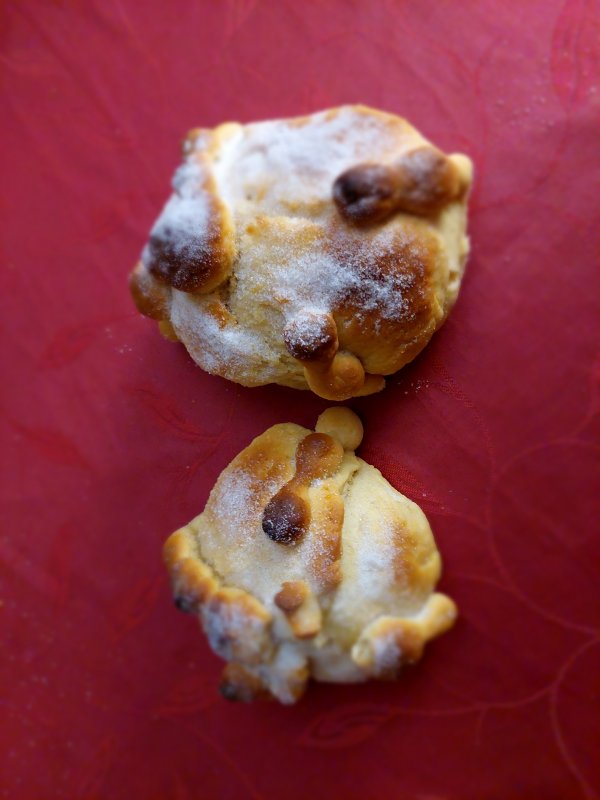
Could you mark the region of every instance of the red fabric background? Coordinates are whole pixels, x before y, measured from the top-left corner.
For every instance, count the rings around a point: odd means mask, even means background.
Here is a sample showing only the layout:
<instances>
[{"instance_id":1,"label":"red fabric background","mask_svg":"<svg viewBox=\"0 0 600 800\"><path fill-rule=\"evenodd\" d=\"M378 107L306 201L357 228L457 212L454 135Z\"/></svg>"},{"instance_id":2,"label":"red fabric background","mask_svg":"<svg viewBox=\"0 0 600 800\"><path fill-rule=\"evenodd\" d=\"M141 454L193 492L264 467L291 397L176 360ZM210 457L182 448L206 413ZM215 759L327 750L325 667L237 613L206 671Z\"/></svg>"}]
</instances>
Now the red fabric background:
<instances>
[{"instance_id":1,"label":"red fabric background","mask_svg":"<svg viewBox=\"0 0 600 800\"><path fill-rule=\"evenodd\" d=\"M600 785L595 751L600 740L598 619L598 339L600 10L595 0L352 2L173 2L26 0L1 4L2 228L2 464L0 558L1 798L260 800L319 798L421 800L598 798ZM357 100L404 115L444 149L467 151L477 163L471 218L473 251L460 300L447 325L415 363L390 380L386 393L353 403L367 423L362 454L429 514L445 562L442 588L456 598L462 614L455 630L431 645L423 663L396 685L313 686L298 707L228 705L215 691L221 662L209 652L193 621L173 610L160 552L165 535L200 511L219 471L254 436L275 422L291 420L312 426L325 401L276 386L251 391L201 373L181 348L160 339L154 324L134 313L125 279L167 194L181 136L191 126L292 115Z\"/></svg>"}]
</instances>

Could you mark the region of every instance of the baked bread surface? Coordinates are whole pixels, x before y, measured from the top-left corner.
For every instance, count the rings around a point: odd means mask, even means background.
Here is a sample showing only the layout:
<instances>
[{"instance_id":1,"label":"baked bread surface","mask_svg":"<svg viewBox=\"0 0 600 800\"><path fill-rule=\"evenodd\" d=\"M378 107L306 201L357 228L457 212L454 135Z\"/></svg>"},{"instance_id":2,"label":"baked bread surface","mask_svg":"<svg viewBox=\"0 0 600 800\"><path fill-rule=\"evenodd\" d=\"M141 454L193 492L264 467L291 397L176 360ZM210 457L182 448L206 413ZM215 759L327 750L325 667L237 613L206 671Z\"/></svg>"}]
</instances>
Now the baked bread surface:
<instances>
[{"instance_id":1,"label":"baked bread surface","mask_svg":"<svg viewBox=\"0 0 600 800\"><path fill-rule=\"evenodd\" d=\"M361 422L351 410L336 406L320 415L315 433L292 423L276 425L255 439L221 474L201 515L170 536L163 548L178 608L198 616L213 650L227 661L220 690L230 699L248 700L271 695L283 703L293 703L301 696L309 678L332 682L361 682L370 678L395 679L404 664L418 662L426 642L451 627L456 617L456 605L445 595L434 592L442 564L428 521L419 507L394 489L378 471L353 453L363 436Z\"/></svg>"},{"instance_id":2,"label":"baked bread surface","mask_svg":"<svg viewBox=\"0 0 600 800\"><path fill-rule=\"evenodd\" d=\"M276 383L311 390L326 399L341 400L381 390L385 376L395 372L419 353L446 318L457 296L468 251L466 204L473 170L466 155L445 156L402 118L362 106L345 106L303 117L242 125L235 123L191 131L183 144L183 162L173 178L174 192L162 212L129 282L138 310L157 321L165 337L182 342L196 362L207 371L248 386Z\"/></svg>"}]
</instances>

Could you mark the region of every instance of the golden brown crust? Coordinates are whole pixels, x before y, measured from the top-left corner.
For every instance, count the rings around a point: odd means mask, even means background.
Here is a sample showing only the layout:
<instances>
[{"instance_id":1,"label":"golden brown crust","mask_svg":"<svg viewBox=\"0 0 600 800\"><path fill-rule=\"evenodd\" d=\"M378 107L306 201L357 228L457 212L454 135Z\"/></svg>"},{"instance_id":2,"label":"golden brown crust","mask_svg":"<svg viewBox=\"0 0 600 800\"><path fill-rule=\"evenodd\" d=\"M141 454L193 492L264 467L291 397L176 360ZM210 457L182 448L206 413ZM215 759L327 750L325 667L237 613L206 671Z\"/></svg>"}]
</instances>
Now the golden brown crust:
<instances>
[{"instance_id":1,"label":"golden brown crust","mask_svg":"<svg viewBox=\"0 0 600 800\"><path fill-rule=\"evenodd\" d=\"M472 176L471 163L464 155L445 156L402 118L362 106L345 106L305 117L242 126L235 123L191 131L184 143L184 163L175 177L175 192L156 224L143 255L144 271L131 278L132 295L141 312L161 322L161 329L168 338L181 341L201 367L248 386L276 382L297 388L308 388L323 398L340 401L381 391L388 376L413 359L443 323L456 299L468 250L465 232L466 202Z\"/></svg>"},{"instance_id":2,"label":"golden brown crust","mask_svg":"<svg viewBox=\"0 0 600 800\"><path fill-rule=\"evenodd\" d=\"M295 454L298 443L305 434L306 430L298 426L285 424L278 426L273 426L256 439L236 457L232 463L238 469L251 477L251 491L256 494L258 503L266 503L269 499L266 494L270 483L275 479L289 480L295 472Z\"/></svg>"},{"instance_id":3,"label":"golden brown crust","mask_svg":"<svg viewBox=\"0 0 600 800\"><path fill-rule=\"evenodd\" d=\"M353 451L356 450L362 441L364 431L362 423L359 417L352 411L348 408L337 406L326 409L318 418L315 429L318 432L327 434L337 439L345 450Z\"/></svg>"},{"instance_id":4,"label":"golden brown crust","mask_svg":"<svg viewBox=\"0 0 600 800\"><path fill-rule=\"evenodd\" d=\"M397 164L395 174L397 185L397 210L420 215L429 215L437 213L446 205L460 196L464 189L460 174L454 163L435 147L428 146L413 149L404 155Z\"/></svg>"},{"instance_id":5,"label":"golden brown crust","mask_svg":"<svg viewBox=\"0 0 600 800\"><path fill-rule=\"evenodd\" d=\"M213 649L225 658L240 660L250 664L256 663L271 649L269 631L272 617L265 607L249 593L234 587L224 587L215 572L201 557L196 546L192 529L188 526L173 533L166 541L163 551L164 559L171 575L175 605L186 613L201 613L206 632Z\"/></svg>"},{"instance_id":6,"label":"golden brown crust","mask_svg":"<svg viewBox=\"0 0 600 800\"><path fill-rule=\"evenodd\" d=\"M159 322L166 319L169 313L170 297L168 289L156 281L139 261L129 278L129 285L133 300L138 310L144 315Z\"/></svg>"},{"instance_id":7,"label":"golden brown crust","mask_svg":"<svg viewBox=\"0 0 600 800\"><path fill-rule=\"evenodd\" d=\"M197 549L194 544L193 533L187 528L182 528L172 534L165 543L163 550L163 557L171 575L174 599L175 604L179 609L189 613L197 611L200 605L217 592L219 584L211 568L198 557Z\"/></svg>"},{"instance_id":8,"label":"golden brown crust","mask_svg":"<svg viewBox=\"0 0 600 800\"><path fill-rule=\"evenodd\" d=\"M340 563L342 532L344 517L344 503L336 487L326 484L313 489L311 493L311 501L314 523L320 534L320 545L314 556L310 565L310 573L315 582L324 594L336 589L342 578Z\"/></svg>"},{"instance_id":9,"label":"golden brown crust","mask_svg":"<svg viewBox=\"0 0 600 800\"><path fill-rule=\"evenodd\" d=\"M178 343L179 339L171 323L167 320L160 320L158 324L159 331L164 338L169 341Z\"/></svg>"},{"instance_id":10,"label":"golden brown crust","mask_svg":"<svg viewBox=\"0 0 600 800\"><path fill-rule=\"evenodd\" d=\"M343 449L338 441L327 434L315 432L308 435L299 444L296 453L296 481L308 483L316 479L323 478L332 474L339 468L343 457Z\"/></svg>"},{"instance_id":11,"label":"golden brown crust","mask_svg":"<svg viewBox=\"0 0 600 800\"><path fill-rule=\"evenodd\" d=\"M313 480L333 474L338 468L343 457L343 448L337 440L323 433L312 433L305 437L298 445L295 456L296 470L294 475L267 504L262 519L262 528L266 535L275 542L286 545L295 544L306 531L311 521L311 508L308 502L308 486Z\"/></svg>"},{"instance_id":12,"label":"golden brown crust","mask_svg":"<svg viewBox=\"0 0 600 800\"><path fill-rule=\"evenodd\" d=\"M370 677L387 678L395 678L404 664L412 664L421 659L426 642L446 631L453 625L457 615L456 605L444 594L436 593L431 595L419 615L412 619L402 619L389 616L382 616L365 629L352 649L352 658Z\"/></svg>"},{"instance_id":13,"label":"golden brown crust","mask_svg":"<svg viewBox=\"0 0 600 800\"><path fill-rule=\"evenodd\" d=\"M310 590L307 584L303 581L287 581L282 584L282 588L275 596L274 601L277 606L288 615L296 611L301 606Z\"/></svg>"},{"instance_id":14,"label":"golden brown crust","mask_svg":"<svg viewBox=\"0 0 600 800\"><path fill-rule=\"evenodd\" d=\"M333 197L339 212L350 222L361 225L381 222L399 211L421 215L432 215L457 198L465 188L458 170L452 161L436 148L429 145L407 151L397 163L391 165L363 164L355 166L338 176L333 185Z\"/></svg>"},{"instance_id":15,"label":"golden brown crust","mask_svg":"<svg viewBox=\"0 0 600 800\"><path fill-rule=\"evenodd\" d=\"M290 625L295 637L302 639L312 638L320 632L322 623L322 616L320 607L317 600L308 585L305 581L284 581L280 590L274 597L274 604L283 611Z\"/></svg>"},{"instance_id":16,"label":"golden brown crust","mask_svg":"<svg viewBox=\"0 0 600 800\"><path fill-rule=\"evenodd\" d=\"M215 297L207 306L207 313L214 319L221 330L225 329L228 325L235 324L235 321L233 316L222 301L220 297Z\"/></svg>"},{"instance_id":17,"label":"golden brown crust","mask_svg":"<svg viewBox=\"0 0 600 800\"><path fill-rule=\"evenodd\" d=\"M243 702L247 703L256 700L272 700L273 696L256 675L235 662L229 662L225 667L222 673L219 689L223 697L230 701Z\"/></svg>"},{"instance_id":18,"label":"golden brown crust","mask_svg":"<svg viewBox=\"0 0 600 800\"><path fill-rule=\"evenodd\" d=\"M329 362L319 362L304 366L304 375L309 388L319 396L329 400L341 401L360 396L368 395L382 390L385 385L384 377L377 375L367 375L361 362L354 354L345 351L336 353L335 357Z\"/></svg>"},{"instance_id":19,"label":"golden brown crust","mask_svg":"<svg viewBox=\"0 0 600 800\"><path fill-rule=\"evenodd\" d=\"M251 665L259 663L272 652L272 642L269 628L273 617L260 602L245 590L229 587L221 587L205 601L202 610L204 628L212 648L225 659L238 661Z\"/></svg>"},{"instance_id":20,"label":"golden brown crust","mask_svg":"<svg viewBox=\"0 0 600 800\"><path fill-rule=\"evenodd\" d=\"M344 222L332 222L330 233L329 246L334 252L342 249L350 253L357 264L368 263L370 277L392 291L397 291L402 304L397 313L383 316L377 306L367 311L362 307L360 296L350 293L340 299L333 310L338 330L340 348L351 349L361 361L367 371L380 375L392 374L415 357L444 318L444 311L438 299L439 264L444 258L439 239L421 219L405 219L403 226L391 235L391 248L376 249L377 232L373 231L362 232L351 230Z\"/></svg>"}]
</instances>

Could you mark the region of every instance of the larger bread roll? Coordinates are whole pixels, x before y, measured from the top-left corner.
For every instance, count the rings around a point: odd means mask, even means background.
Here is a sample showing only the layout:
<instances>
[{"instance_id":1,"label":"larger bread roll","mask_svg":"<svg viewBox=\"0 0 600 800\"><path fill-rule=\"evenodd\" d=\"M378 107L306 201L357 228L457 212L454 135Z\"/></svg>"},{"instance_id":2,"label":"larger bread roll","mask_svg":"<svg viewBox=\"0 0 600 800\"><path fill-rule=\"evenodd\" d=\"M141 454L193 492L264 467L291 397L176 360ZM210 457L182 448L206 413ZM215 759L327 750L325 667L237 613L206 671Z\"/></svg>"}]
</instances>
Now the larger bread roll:
<instances>
[{"instance_id":1,"label":"larger bread roll","mask_svg":"<svg viewBox=\"0 0 600 800\"><path fill-rule=\"evenodd\" d=\"M456 617L456 606L447 596L434 592L442 564L428 521L420 508L393 488L376 469L353 454L362 437L362 425L354 413L338 406L321 414L314 433L296 424L277 424L255 439L221 474L201 515L168 538L164 551L178 608L198 616L213 650L227 661L221 689L228 699L249 700L269 694L283 703L293 703L301 696L310 677L326 682L360 682L372 678L396 678L403 665L419 661L426 642L451 627Z\"/></svg>"},{"instance_id":2,"label":"larger bread roll","mask_svg":"<svg viewBox=\"0 0 600 800\"><path fill-rule=\"evenodd\" d=\"M381 390L385 379L415 357L445 320L456 299L468 251L466 206L473 165L465 155L444 155L402 118L362 106L345 106L303 117L243 125L228 122L212 130L194 129L184 141L183 162L174 176L173 193L151 232L150 239L131 277L131 290L140 312L157 320L166 337L181 341L202 369L248 386L277 383L302 389L309 388L322 397L337 401Z\"/></svg>"}]
</instances>

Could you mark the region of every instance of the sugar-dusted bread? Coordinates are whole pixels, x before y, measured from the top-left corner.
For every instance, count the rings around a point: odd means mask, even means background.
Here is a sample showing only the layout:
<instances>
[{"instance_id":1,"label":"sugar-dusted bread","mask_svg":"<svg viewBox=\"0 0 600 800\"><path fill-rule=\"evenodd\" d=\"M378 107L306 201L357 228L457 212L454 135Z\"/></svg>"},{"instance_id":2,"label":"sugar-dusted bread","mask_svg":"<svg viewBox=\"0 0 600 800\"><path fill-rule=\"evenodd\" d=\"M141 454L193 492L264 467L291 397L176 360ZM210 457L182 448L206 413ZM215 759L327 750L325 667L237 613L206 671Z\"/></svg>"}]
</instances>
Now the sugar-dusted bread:
<instances>
[{"instance_id":1,"label":"sugar-dusted bread","mask_svg":"<svg viewBox=\"0 0 600 800\"><path fill-rule=\"evenodd\" d=\"M335 407L320 415L315 433L295 424L277 424L255 439L221 474L201 515L169 537L164 549L177 607L198 616L213 650L227 661L220 690L229 699L247 700L270 695L287 704L299 699L310 677L329 682L360 682L372 678L395 678L402 666L419 660L426 642L451 627L457 615L454 603L446 596L434 591L442 565L428 521L419 507L395 490L378 471L353 453L362 438L362 426L357 416L347 408Z\"/></svg>"},{"instance_id":2,"label":"sugar-dusted bread","mask_svg":"<svg viewBox=\"0 0 600 800\"><path fill-rule=\"evenodd\" d=\"M202 369L248 386L276 383L306 389L328 399L341 400L382 390L385 378L413 359L445 320L457 296L468 251L466 204L472 176L472 162L464 155L445 156L402 118L361 106L345 106L303 117L243 125L228 122L212 130L194 129L184 141L184 159L173 180L174 192L151 231L150 239L131 277L131 290L139 311L158 321L164 336L182 342Z\"/></svg>"}]
</instances>

